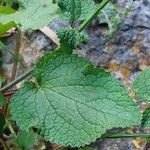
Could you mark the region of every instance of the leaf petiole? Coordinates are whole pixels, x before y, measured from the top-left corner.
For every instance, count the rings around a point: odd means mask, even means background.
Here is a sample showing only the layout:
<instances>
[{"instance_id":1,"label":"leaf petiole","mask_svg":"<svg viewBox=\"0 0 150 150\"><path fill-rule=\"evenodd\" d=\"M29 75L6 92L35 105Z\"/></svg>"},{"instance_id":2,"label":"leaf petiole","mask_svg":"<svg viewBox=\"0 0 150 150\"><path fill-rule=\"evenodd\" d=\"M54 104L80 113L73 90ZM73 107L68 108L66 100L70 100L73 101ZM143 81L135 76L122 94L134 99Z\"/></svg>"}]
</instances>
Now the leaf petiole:
<instances>
[{"instance_id":1,"label":"leaf petiole","mask_svg":"<svg viewBox=\"0 0 150 150\"><path fill-rule=\"evenodd\" d=\"M20 82L27 78L28 77L32 75L33 68L32 68L26 72L15 80L4 87L0 89L0 92L4 92L10 89Z\"/></svg>"}]
</instances>

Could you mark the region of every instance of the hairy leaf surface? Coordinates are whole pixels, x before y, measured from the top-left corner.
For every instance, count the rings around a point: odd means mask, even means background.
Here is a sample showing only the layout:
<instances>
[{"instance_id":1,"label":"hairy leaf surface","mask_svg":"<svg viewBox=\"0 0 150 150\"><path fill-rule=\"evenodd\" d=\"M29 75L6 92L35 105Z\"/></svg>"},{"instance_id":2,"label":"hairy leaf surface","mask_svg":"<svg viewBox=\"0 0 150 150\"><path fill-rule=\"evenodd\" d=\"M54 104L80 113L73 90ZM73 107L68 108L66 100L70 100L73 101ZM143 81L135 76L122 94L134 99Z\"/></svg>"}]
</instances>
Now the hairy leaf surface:
<instances>
[{"instance_id":1,"label":"hairy leaf surface","mask_svg":"<svg viewBox=\"0 0 150 150\"><path fill-rule=\"evenodd\" d=\"M93 0L58 0L58 6L60 7L62 14L62 16L67 18L68 19L72 21L81 20L82 20L86 19L88 15L90 15L95 8L95 5Z\"/></svg>"},{"instance_id":2,"label":"hairy leaf surface","mask_svg":"<svg viewBox=\"0 0 150 150\"><path fill-rule=\"evenodd\" d=\"M12 114L18 125L24 130L26 130L33 126L37 128L41 131L40 134L46 139L58 144L75 147L82 146L96 140L98 138L108 129L115 127L126 127L141 124L141 114L123 86L111 76L111 74L95 67L91 63L70 53L70 49L62 47L51 54L46 54L37 64L34 70L34 74L38 82L39 83L28 82L15 94L10 105Z\"/></svg>"},{"instance_id":3,"label":"hairy leaf surface","mask_svg":"<svg viewBox=\"0 0 150 150\"><path fill-rule=\"evenodd\" d=\"M74 49L81 43L79 42L86 41L86 35L83 34L76 31L77 30L64 28L63 29L59 29L57 32L57 34L60 39L60 43L64 43L63 44L65 43L66 46L72 48L70 49Z\"/></svg>"},{"instance_id":4,"label":"hairy leaf surface","mask_svg":"<svg viewBox=\"0 0 150 150\"><path fill-rule=\"evenodd\" d=\"M0 22L3 23L10 23L8 22L12 21L16 22L19 26L21 26L23 30L29 29L30 28L34 29L38 29L46 25L51 21L57 16L57 5L54 5L51 0L21 0L19 1L22 5L22 6L16 13L8 15L0 15Z\"/></svg>"},{"instance_id":5,"label":"hairy leaf surface","mask_svg":"<svg viewBox=\"0 0 150 150\"><path fill-rule=\"evenodd\" d=\"M135 90L135 91L137 94L143 101L150 102L150 68L145 69L143 72L141 72L135 81L133 85L133 87Z\"/></svg>"}]
</instances>

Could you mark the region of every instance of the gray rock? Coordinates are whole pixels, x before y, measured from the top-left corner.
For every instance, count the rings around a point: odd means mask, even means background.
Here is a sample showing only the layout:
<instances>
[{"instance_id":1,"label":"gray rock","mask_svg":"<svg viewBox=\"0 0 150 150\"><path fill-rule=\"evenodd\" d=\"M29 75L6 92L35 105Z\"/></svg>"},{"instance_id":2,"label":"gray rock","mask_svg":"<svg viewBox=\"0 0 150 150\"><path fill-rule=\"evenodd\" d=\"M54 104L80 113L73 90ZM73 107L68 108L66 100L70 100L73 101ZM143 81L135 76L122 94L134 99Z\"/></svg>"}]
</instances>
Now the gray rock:
<instances>
[{"instance_id":1,"label":"gray rock","mask_svg":"<svg viewBox=\"0 0 150 150\"><path fill-rule=\"evenodd\" d=\"M86 57L98 66L107 68L109 63L112 61L110 60L116 60L119 66L126 66L132 74L134 76L142 67L144 65L146 66L150 64L150 45L149 47L150 39L150 1L146 0L142 1L134 1L132 5L133 5L132 11L128 13L128 15L123 18L122 24L111 41L107 39L103 33L104 27L99 24L99 21L94 21L94 23L88 28L87 33L90 37L88 42L84 45L83 45L81 50L80 53L85 57ZM105 30L107 30L107 27L105 27ZM133 79L131 75L130 79Z\"/></svg>"}]
</instances>

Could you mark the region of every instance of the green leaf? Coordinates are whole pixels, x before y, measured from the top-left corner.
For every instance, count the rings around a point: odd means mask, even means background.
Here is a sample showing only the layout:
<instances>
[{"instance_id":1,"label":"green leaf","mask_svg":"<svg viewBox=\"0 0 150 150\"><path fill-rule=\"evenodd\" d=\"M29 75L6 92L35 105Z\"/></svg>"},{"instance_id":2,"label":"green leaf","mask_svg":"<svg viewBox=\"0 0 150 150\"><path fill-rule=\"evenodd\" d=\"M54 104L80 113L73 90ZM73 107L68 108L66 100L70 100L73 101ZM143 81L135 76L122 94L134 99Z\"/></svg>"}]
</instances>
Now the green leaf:
<instances>
[{"instance_id":1,"label":"green leaf","mask_svg":"<svg viewBox=\"0 0 150 150\"><path fill-rule=\"evenodd\" d=\"M105 6L101 12L103 13L100 13L99 18L101 23L107 23L109 28L109 29L106 34L108 38L113 38L115 33L117 32L122 21L121 19L120 12L123 10L120 10L120 9L117 5L112 2L109 2L108 5Z\"/></svg>"},{"instance_id":2,"label":"green leaf","mask_svg":"<svg viewBox=\"0 0 150 150\"><path fill-rule=\"evenodd\" d=\"M16 12L15 10L10 7L6 6L0 6L0 15L3 14L12 14Z\"/></svg>"},{"instance_id":3,"label":"green leaf","mask_svg":"<svg viewBox=\"0 0 150 150\"><path fill-rule=\"evenodd\" d=\"M96 68L87 61L69 53L71 50L63 46L51 54L46 54L37 64L33 71L38 83L28 82L18 91L16 93L11 100L10 109L12 115L21 129L26 130L32 127L35 127L41 131L40 133L46 140L50 140L52 142L66 146L79 147L94 141L102 135L108 129L115 127L126 127L141 124L141 114L132 100L128 95L128 93L124 87L118 81L112 77L110 73L106 72L102 69Z\"/></svg>"},{"instance_id":4,"label":"green leaf","mask_svg":"<svg viewBox=\"0 0 150 150\"><path fill-rule=\"evenodd\" d=\"M31 130L29 131L22 131L18 134L17 138L16 142L17 140L17 144L20 145L18 146L25 150L29 150L28 149L32 147L30 146L36 145L38 141L38 137L36 133Z\"/></svg>"},{"instance_id":5,"label":"green leaf","mask_svg":"<svg viewBox=\"0 0 150 150\"><path fill-rule=\"evenodd\" d=\"M79 42L84 41L86 40L86 36L84 34L80 33L73 29L62 28L64 29L59 29L57 32L58 38L60 39L60 43L62 43L66 45L66 46L72 48L70 49L74 49L81 43Z\"/></svg>"},{"instance_id":6,"label":"green leaf","mask_svg":"<svg viewBox=\"0 0 150 150\"><path fill-rule=\"evenodd\" d=\"M2 113L0 113L0 136L2 134L5 123L5 119Z\"/></svg>"},{"instance_id":7,"label":"green leaf","mask_svg":"<svg viewBox=\"0 0 150 150\"><path fill-rule=\"evenodd\" d=\"M62 15L62 17L66 17L65 18L70 20L73 21L80 20L84 20L88 17L86 16L89 16L95 8L96 7L94 1L92 0L58 0L58 6L60 7Z\"/></svg>"},{"instance_id":8,"label":"green leaf","mask_svg":"<svg viewBox=\"0 0 150 150\"><path fill-rule=\"evenodd\" d=\"M0 22L5 24L11 22L9 21L13 21L17 23L17 25L21 26L21 29L24 30L31 28L34 29L38 29L46 25L56 17L57 17L57 5L52 3L51 0L22 0L18 1L24 6L22 8L21 6L17 12L16 10L16 13L8 15L0 15Z\"/></svg>"},{"instance_id":9,"label":"green leaf","mask_svg":"<svg viewBox=\"0 0 150 150\"><path fill-rule=\"evenodd\" d=\"M146 128L150 128L150 108L146 110L143 114L142 122L142 126Z\"/></svg>"},{"instance_id":10,"label":"green leaf","mask_svg":"<svg viewBox=\"0 0 150 150\"><path fill-rule=\"evenodd\" d=\"M99 17L101 23L109 23L109 21L111 18L112 17L116 15L118 15L118 11L119 7L115 4L111 2L110 2L103 8L102 13L100 13L98 17Z\"/></svg>"},{"instance_id":11,"label":"green leaf","mask_svg":"<svg viewBox=\"0 0 150 150\"><path fill-rule=\"evenodd\" d=\"M11 22L4 24L0 23L0 35L3 35L4 34L9 30L14 27L16 27L16 23L12 21Z\"/></svg>"},{"instance_id":12,"label":"green leaf","mask_svg":"<svg viewBox=\"0 0 150 150\"><path fill-rule=\"evenodd\" d=\"M0 35L3 35L4 34L13 27L16 27L16 23L13 21L11 21L9 22L5 24L4 24L0 22ZM0 6L0 17L2 15L6 15L15 13L16 11L10 7L6 6Z\"/></svg>"},{"instance_id":13,"label":"green leaf","mask_svg":"<svg viewBox=\"0 0 150 150\"><path fill-rule=\"evenodd\" d=\"M139 96L143 101L147 102L150 102L150 68L146 68L144 71L139 74L137 78L134 82L133 87L138 97Z\"/></svg>"},{"instance_id":14,"label":"green leaf","mask_svg":"<svg viewBox=\"0 0 150 150\"><path fill-rule=\"evenodd\" d=\"M0 95L0 107L4 107L3 106L5 103L5 98L1 92Z\"/></svg>"}]
</instances>

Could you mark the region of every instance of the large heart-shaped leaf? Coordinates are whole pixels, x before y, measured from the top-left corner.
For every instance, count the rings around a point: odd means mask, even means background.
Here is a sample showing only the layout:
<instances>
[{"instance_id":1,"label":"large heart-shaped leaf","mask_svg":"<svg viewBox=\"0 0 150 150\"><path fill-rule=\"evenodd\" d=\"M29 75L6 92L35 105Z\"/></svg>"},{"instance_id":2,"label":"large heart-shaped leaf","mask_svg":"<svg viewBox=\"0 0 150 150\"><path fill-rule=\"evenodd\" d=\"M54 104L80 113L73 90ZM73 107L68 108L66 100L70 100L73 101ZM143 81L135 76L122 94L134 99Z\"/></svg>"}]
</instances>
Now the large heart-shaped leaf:
<instances>
[{"instance_id":1,"label":"large heart-shaped leaf","mask_svg":"<svg viewBox=\"0 0 150 150\"><path fill-rule=\"evenodd\" d=\"M33 126L39 129L42 136L46 139L58 144L69 145L73 147L84 145L89 143L99 138L108 129L115 127L126 127L141 124L141 114L132 100L128 95L128 93L124 87L118 81L112 77L110 73L106 72L102 69L98 69L85 60L69 53L67 48L62 47L51 54L46 54L39 62L34 69L34 74L37 80L37 83L29 82L24 85L14 96L10 105L12 114L14 119L21 128L22 129L26 130Z\"/></svg>"}]
</instances>

